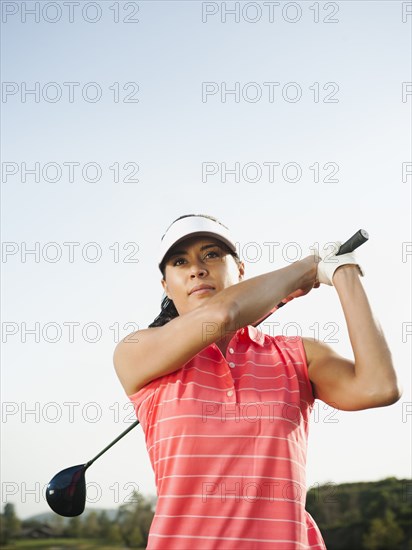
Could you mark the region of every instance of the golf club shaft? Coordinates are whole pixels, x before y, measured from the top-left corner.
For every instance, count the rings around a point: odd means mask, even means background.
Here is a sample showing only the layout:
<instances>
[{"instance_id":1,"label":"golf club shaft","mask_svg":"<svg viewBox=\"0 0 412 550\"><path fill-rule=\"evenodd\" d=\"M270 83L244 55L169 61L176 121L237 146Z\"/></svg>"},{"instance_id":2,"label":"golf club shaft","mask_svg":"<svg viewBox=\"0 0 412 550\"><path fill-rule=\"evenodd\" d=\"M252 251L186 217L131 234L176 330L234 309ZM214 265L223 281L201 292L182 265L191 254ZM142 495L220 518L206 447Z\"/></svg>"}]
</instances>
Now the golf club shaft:
<instances>
[{"instance_id":1,"label":"golf club shaft","mask_svg":"<svg viewBox=\"0 0 412 550\"><path fill-rule=\"evenodd\" d=\"M132 424L114 440L92 459L85 464L85 468L86 470L89 466L109 449L122 438L130 431L136 426L139 424L139 420L137 420Z\"/></svg>"},{"instance_id":2,"label":"golf club shaft","mask_svg":"<svg viewBox=\"0 0 412 550\"><path fill-rule=\"evenodd\" d=\"M346 241L341 245L336 255L340 255L352 252L357 248L366 242L369 238L368 232L362 229L360 229ZM266 315L252 325L256 327L265 320L265 319L271 315L278 309L286 304L285 302L281 302L276 306Z\"/></svg>"}]
</instances>

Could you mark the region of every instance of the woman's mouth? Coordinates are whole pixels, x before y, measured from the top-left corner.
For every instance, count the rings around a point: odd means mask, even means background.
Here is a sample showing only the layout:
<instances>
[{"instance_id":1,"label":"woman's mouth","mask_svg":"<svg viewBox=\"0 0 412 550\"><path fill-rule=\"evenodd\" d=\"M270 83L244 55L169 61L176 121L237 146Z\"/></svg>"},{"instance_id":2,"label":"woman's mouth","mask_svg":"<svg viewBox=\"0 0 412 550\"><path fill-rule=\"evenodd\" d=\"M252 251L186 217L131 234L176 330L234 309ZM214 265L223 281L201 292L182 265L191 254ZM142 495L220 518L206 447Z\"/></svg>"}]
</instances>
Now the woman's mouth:
<instances>
[{"instance_id":1,"label":"woman's mouth","mask_svg":"<svg viewBox=\"0 0 412 550\"><path fill-rule=\"evenodd\" d=\"M197 290L196 290L191 293L191 295L198 294L198 295L203 294L210 292L215 289L209 288L205 288Z\"/></svg>"}]
</instances>

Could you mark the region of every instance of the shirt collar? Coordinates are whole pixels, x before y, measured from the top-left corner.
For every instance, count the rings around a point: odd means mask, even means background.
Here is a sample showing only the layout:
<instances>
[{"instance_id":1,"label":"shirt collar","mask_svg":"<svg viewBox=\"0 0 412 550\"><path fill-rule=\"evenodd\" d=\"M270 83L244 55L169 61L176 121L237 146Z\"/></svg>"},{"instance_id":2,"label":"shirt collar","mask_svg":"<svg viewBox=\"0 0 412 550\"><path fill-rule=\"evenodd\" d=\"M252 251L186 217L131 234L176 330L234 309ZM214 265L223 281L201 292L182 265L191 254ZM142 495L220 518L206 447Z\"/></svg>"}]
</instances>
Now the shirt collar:
<instances>
[{"instance_id":1,"label":"shirt collar","mask_svg":"<svg viewBox=\"0 0 412 550\"><path fill-rule=\"evenodd\" d=\"M264 345L265 336L261 329L256 328L252 325L247 325L237 331L236 335L237 341L245 341L249 339L257 344L263 348Z\"/></svg>"},{"instance_id":2,"label":"shirt collar","mask_svg":"<svg viewBox=\"0 0 412 550\"><path fill-rule=\"evenodd\" d=\"M249 325L237 330L233 338L236 342L248 344L252 342L256 343L259 347L264 347L265 335L261 329L257 329L252 325ZM217 354L218 360L221 356L220 351L216 343L213 343L207 348Z\"/></svg>"}]
</instances>

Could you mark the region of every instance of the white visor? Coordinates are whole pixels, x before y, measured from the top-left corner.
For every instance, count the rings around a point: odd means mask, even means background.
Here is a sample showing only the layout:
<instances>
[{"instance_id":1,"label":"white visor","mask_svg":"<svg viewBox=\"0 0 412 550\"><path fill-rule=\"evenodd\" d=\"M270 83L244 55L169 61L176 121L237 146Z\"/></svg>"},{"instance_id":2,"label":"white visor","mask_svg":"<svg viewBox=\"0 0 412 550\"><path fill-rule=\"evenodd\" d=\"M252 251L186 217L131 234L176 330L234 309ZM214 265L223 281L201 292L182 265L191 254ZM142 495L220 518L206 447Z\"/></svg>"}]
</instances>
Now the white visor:
<instances>
[{"instance_id":1,"label":"white visor","mask_svg":"<svg viewBox=\"0 0 412 550\"><path fill-rule=\"evenodd\" d=\"M192 215L178 220L171 225L163 236L161 242L158 259L159 267L167 253L174 245L183 240L196 235L214 237L226 244L232 252L236 252L236 246L227 228L219 222L216 222L208 218L203 217L199 215Z\"/></svg>"}]
</instances>

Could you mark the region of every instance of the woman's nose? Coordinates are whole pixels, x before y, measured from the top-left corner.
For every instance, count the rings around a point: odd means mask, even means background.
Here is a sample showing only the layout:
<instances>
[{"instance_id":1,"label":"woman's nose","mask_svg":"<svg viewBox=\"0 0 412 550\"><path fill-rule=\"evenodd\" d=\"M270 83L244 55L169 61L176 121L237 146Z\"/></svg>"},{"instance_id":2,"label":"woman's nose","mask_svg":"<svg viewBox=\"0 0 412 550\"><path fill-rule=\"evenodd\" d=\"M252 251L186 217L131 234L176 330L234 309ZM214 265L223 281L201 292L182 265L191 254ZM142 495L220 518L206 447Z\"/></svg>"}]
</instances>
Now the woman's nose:
<instances>
[{"instance_id":1,"label":"woman's nose","mask_svg":"<svg viewBox=\"0 0 412 550\"><path fill-rule=\"evenodd\" d=\"M198 276L203 276L207 273L207 269L206 268L202 262L195 262L192 264L191 271L191 275L192 277L197 275Z\"/></svg>"}]
</instances>

